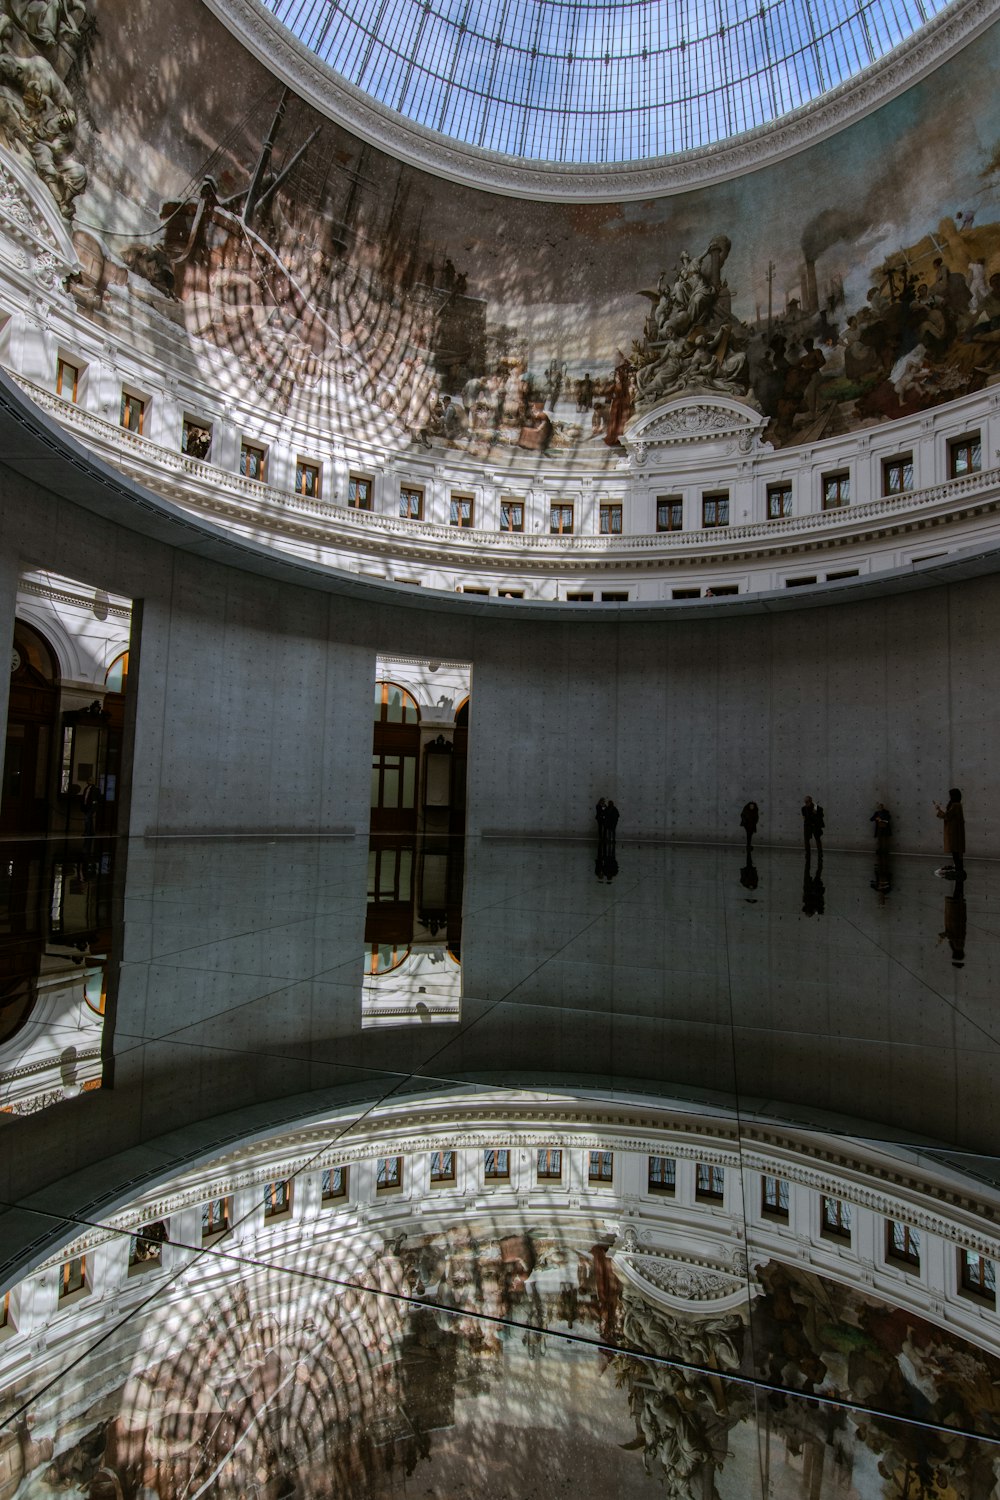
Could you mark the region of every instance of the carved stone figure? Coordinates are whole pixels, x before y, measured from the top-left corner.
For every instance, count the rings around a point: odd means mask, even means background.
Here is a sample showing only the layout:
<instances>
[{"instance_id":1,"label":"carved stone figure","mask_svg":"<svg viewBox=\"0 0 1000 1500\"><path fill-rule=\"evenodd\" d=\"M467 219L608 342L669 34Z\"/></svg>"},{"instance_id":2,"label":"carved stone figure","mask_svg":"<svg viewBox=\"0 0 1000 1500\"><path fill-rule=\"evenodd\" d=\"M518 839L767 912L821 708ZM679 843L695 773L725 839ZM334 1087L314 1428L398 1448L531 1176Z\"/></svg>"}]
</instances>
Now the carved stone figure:
<instances>
[{"instance_id":1,"label":"carved stone figure","mask_svg":"<svg viewBox=\"0 0 1000 1500\"><path fill-rule=\"evenodd\" d=\"M636 407L640 413L677 394L717 392L745 397L749 387L746 331L732 318L730 290L721 273L732 244L726 236L717 236L697 261L683 250L672 273L661 271L656 288L640 292L652 302L642 341L633 343Z\"/></svg>"}]
</instances>

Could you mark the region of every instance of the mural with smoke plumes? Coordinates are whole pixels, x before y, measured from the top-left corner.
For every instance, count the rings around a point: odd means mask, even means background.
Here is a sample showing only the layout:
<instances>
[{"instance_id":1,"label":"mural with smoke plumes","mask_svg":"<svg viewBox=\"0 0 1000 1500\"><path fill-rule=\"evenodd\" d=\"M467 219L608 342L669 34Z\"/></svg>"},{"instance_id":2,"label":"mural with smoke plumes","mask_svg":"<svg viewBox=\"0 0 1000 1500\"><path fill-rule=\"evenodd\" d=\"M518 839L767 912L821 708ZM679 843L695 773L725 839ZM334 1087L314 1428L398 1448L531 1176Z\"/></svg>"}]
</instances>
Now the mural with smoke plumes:
<instances>
[{"instance_id":1,"label":"mural with smoke plumes","mask_svg":"<svg viewBox=\"0 0 1000 1500\"><path fill-rule=\"evenodd\" d=\"M193 0L91 0L74 15L73 61L63 85L53 70L59 40L42 34L22 0L0 0L8 108L0 109L0 141L32 168L70 222L84 270L72 289L81 308L112 335L124 337L137 312L178 339L227 394L394 447L453 449L473 460L614 462L628 421L673 396L715 391L737 396L768 416L767 437L777 446L810 442L943 403L1000 379L1000 104L993 82L1000 59L1000 37L994 27L934 74L860 123L777 164L703 190L643 201L604 204L528 202L462 187L393 161L319 115L280 84ZM34 91L25 82L34 64L73 124L72 165L55 173Z\"/></svg>"}]
</instances>

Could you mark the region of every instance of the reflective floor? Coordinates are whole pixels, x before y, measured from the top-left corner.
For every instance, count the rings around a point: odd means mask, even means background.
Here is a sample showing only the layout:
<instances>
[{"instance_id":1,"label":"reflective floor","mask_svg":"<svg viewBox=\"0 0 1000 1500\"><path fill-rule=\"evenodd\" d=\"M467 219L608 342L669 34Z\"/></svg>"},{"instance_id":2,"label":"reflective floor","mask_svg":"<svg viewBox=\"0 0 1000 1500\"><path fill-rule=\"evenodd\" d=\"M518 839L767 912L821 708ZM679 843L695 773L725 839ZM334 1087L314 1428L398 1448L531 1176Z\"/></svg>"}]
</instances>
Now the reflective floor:
<instances>
[{"instance_id":1,"label":"reflective floor","mask_svg":"<svg viewBox=\"0 0 1000 1500\"><path fill-rule=\"evenodd\" d=\"M218 840L6 845L0 1058L0 1287L13 1287L0 1328L0 1499L66 1488L97 1496L546 1495L990 1497L1000 1475L1000 1329L994 1287L1000 1180L994 975L1000 953L1000 871L972 861L963 890L936 875L933 860L827 854L821 867L789 851L618 845L612 861L581 844L396 839Z\"/></svg>"}]
</instances>

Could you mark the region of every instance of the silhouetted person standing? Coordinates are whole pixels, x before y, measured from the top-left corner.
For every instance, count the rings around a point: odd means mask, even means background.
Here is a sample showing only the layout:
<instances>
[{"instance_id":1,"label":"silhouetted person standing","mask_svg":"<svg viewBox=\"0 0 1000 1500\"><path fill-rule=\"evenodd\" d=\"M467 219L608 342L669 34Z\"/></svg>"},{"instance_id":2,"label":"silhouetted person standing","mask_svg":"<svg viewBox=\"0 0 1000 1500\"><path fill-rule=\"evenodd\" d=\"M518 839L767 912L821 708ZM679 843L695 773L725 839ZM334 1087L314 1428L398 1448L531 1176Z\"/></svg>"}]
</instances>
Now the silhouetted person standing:
<instances>
[{"instance_id":1,"label":"silhouetted person standing","mask_svg":"<svg viewBox=\"0 0 1000 1500\"><path fill-rule=\"evenodd\" d=\"M614 802L609 799L606 806L605 815L605 821L609 848L613 851L616 843L616 834L620 813Z\"/></svg>"},{"instance_id":2,"label":"silhouetted person standing","mask_svg":"<svg viewBox=\"0 0 1000 1500\"><path fill-rule=\"evenodd\" d=\"M962 804L962 792L957 788L950 788L948 795L949 799L945 808L936 802L933 804L938 818L943 820L943 838L945 855L951 855L951 865L943 867L942 874L947 878L954 878L961 882L965 877L964 865L965 837L964 810Z\"/></svg>"},{"instance_id":3,"label":"silhouetted person standing","mask_svg":"<svg viewBox=\"0 0 1000 1500\"><path fill-rule=\"evenodd\" d=\"M822 836L825 824L824 812L822 807L814 803L813 797L806 795L801 811L803 822L803 835L805 849L808 855L811 839L815 844L817 853L822 856Z\"/></svg>"},{"instance_id":4,"label":"silhouetted person standing","mask_svg":"<svg viewBox=\"0 0 1000 1500\"><path fill-rule=\"evenodd\" d=\"M758 804L754 801L750 801L743 807L740 817L740 822L745 832L746 842L746 855L748 864L752 864L752 841L758 825L759 817L759 811Z\"/></svg>"},{"instance_id":5,"label":"silhouetted person standing","mask_svg":"<svg viewBox=\"0 0 1000 1500\"><path fill-rule=\"evenodd\" d=\"M598 840L598 846L599 850L603 849L607 836L607 803L605 798L601 796L596 805L595 814L597 826Z\"/></svg>"},{"instance_id":6,"label":"silhouetted person standing","mask_svg":"<svg viewBox=\"0 0 1000 1500\"><path fill-rule=\"evenodd\" d=\"M877 853L886 849L892 833L892 823L891 814L881 801L876 807L870 819L874 827L874 834L876 841L876 849Z\"/></svg>"}]
</instances>

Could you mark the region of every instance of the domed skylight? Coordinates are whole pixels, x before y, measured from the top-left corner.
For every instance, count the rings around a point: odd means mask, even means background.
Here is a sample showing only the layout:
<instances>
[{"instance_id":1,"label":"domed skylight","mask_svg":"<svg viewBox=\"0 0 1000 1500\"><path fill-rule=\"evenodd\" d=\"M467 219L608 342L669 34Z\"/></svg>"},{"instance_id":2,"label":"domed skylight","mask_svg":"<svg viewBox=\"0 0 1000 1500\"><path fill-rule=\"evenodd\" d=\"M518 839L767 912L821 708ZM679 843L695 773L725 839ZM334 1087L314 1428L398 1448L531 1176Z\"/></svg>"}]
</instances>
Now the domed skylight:
<instances>
[{"instance_id":1,"label":"domed skylight","mask_svg":"<svg viewBox=\"0 0 1000 1500\"><path fill-rule=\"evenodd\" d=\"M843 83L894 48L947 4L947 0L323 0L262 0L268 9L326 64L381 104L432 130L477 148L535 161L608 163L644 159L707 146L775 120Z\"/></svg>"}]
</instances>

